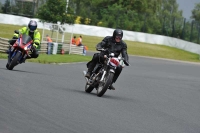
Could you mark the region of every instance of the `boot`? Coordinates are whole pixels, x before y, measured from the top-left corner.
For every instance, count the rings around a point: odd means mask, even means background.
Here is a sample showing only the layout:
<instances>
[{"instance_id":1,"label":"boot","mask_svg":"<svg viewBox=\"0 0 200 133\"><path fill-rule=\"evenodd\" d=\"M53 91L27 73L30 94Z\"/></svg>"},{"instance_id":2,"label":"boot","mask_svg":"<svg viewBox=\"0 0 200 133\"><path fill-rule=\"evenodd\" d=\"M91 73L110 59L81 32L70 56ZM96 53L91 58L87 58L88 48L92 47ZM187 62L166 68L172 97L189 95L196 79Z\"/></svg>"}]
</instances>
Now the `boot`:
<instances>
[{"instance_id":1,"label":"boot","mask_svg":"<svg viewBox=\"0 0 200 133\"><path fill-rule=\"evenodd\" d=\"M85 76L86 77L89 79L91 75L91 72L88 71Z\"/></svg>"}]
</instances>

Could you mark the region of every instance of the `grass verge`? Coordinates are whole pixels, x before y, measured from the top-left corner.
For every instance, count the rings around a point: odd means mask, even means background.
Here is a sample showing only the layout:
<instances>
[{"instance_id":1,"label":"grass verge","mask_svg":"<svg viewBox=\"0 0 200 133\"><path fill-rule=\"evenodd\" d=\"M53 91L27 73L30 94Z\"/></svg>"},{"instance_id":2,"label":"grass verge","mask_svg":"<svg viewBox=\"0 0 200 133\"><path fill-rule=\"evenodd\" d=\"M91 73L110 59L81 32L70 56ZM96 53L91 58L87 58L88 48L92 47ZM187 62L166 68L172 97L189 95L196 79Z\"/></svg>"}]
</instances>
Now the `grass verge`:
<instances>
[{"instance_id":1,"label":"grass verge","mask_svg":"<svg viewBox=\"0 0 200 133\"><path fill-rule=\"evenodd\" d=\"M65 63L80 62L86 62L90 60L91 60L91 56L74 55L73 54L69 55L59 55L61 54L54 55L40 54L38 58L34 59L29 59L25 61L29 62L33 62L46 64L57 63ZM1 53L0 54L0 58L3 59L7 59L7 54Z\"/></svg>"}]
</instances>

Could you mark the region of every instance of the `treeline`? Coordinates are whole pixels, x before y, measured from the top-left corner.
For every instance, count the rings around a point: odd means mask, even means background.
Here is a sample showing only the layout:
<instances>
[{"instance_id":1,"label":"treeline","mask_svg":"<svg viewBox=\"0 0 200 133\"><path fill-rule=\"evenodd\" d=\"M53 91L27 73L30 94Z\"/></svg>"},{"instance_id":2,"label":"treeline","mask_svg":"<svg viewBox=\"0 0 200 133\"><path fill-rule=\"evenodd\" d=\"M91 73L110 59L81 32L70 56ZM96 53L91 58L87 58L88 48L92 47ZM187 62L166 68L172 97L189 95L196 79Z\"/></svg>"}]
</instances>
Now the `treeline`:
<instances>
[{"instance_id":1,"label":"treeline","mask_svg":"<svg viewBox=\"0 0 200 133\"><path fill-rule=\"evenodd\" d=\"M22 1L14 0L6 0L4 4L5 5L0 4L0 12L8 14L18 15L23 16L30 17L34 16L35 8L36 7L35 3L31 2Z\"/></svg>"},{"instance_id":2,"label":"treeline","mask_svg":"<svg viewBox=\"0 0 200 133\"><path fill-rule=\"evenodd\" d=\"M82 24L99 26L113 28L120 28L126 30L142 32L163 35L180 38L191 42L200 43L200 17L199 13L200 9L200 3L196 5L192 13L191 19L185 19L182 15L182 11L178 10L178 5L176 0L108 0L68 0L68 4L66 0L41 0L36 3L25 2L23 3L24 7L22 7L18 0L18 6L16 8L20 6L21 11L18 8L18 12L23 12L23 14L27 13L32 12L33 16L31 17L36 17L44 21L53 23L57 23L58 20L62 23L68 23L73 24L75 23ZM7 10L12 8L8 8L10 0L6 0L7 6L6 4ZM5 4L2 9L5 11ZM10 3L10 7L15 6ZM31 7L27 4L32 4ZM30 8L25 8L29 6Z\"/></svg>"},{"instance_id":3,"label":"treeline","mask_svg":"<svg viewBox=\"0 0 200 133\"><path fill-rule=\"evenodd\" d=\"M135 31L163 35L180 38L191 42L200 43L200 17L197 11L200 10L200 3L196 6L194 10L193 9L192 19L185 19L182 15L182 11L178 10L178 5L176 0L125 0L127 1L121 0L83 0L85 1L77 0L71 0L69 3L68 13L73 14L80 17L75 22L77 23L107 27L112 28L121 28L126 30ZM68 23L72 23L73 19L68 18Z\"/></svg>"}]
</instances>

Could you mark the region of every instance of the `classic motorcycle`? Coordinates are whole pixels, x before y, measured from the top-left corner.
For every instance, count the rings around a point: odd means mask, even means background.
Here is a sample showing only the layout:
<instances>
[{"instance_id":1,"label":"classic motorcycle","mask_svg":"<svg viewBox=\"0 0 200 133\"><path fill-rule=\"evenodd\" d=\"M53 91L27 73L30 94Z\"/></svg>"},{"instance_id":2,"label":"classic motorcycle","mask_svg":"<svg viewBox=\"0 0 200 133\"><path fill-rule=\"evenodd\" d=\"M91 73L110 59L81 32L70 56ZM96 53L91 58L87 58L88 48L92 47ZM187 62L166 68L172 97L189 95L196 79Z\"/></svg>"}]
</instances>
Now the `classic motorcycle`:
<instances>
[{"instance_id":1,"label":"classic motorcycle","mask_svg":"<svg viewBox=\"0 0 200 133\"><path fill-rule=\"evenodd\" d=\"M118 58L114 57L114 53L110 53L107 57L107 55L104 55L105 60L103 64L97 63L92 73L92 74L89 79L85 77L86 81L85 90L85 92L89 93L93 91L94 88L96 88L97 92L97 96L100 97L104 95L104 94L112 83L116 68L118 65L122 65L123 68L124 66L124 60L123 58L119 56ZM84 76L86 75L86 71L83 71ZM104 51L104 49L102 49L98 51Z\"/></svg>"},{"instance_id":2,"label":"classic motorcycle","mask_svg":"<svg viewBox=\"0 0 200 133\"><path fill-rule=\"evenodd\" d=\"M8 61L6 67L8 70L12 70L15 66L19 64L24 63L28 55L29 58L30 57L29 52L30 51L31 51L33 47L32 46L33 41L31 37L27 35L23 34L20 34L19 37L14 44L9 46L8 55ZM20 32L15 30L15 33L19 34L19 33Z\"/></svg>"}]
</instances>

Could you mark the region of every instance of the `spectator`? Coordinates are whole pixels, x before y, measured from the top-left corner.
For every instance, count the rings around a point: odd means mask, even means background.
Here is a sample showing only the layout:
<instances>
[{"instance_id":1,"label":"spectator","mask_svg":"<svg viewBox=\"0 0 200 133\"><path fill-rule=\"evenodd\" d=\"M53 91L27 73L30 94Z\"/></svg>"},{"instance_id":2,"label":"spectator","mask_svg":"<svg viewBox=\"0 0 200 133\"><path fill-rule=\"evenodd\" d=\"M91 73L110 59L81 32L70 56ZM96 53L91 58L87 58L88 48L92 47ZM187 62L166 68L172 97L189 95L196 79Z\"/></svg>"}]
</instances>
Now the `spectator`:
<instances>
[{"instance_id":1,"label":"spectator","mask_svg":"<svg viewBox=\"0 0 200 133\"><path fill-rule=\"evenodd\" d=\"M48 43L52 43L52 39L47 35L46 36L46 40Z\"/></svg>"},{"instance_id":2,"label":"spectator","mask_svg":"<svg viewBox=\"0 0 200 133\"><path fill-rule=\"evenodd\" d=\"M83 46L82 41L82 36L80 34L80 36L76 41L76 46Z\"/></svg>"},{"instance_id":3,"label":"spectator","mask_svg":"<svg viewBox=\"0 0 200 133\"><path fill-rule=\"evenodd\" d=\"M47 54L50 54L51 48L52 44L53 46L52 39L47 35L46 34L47 47Z\"/></svg>"},{"instance_id":4,"label":"spectator","mask_svg":"<svg viewBox=\"0 0 200 133\"><path fill-rule=\"evenodd\" d=\"M71 41L71 44L76 45L76 36L74 36Z\"/></svg>"}]
</instances>

